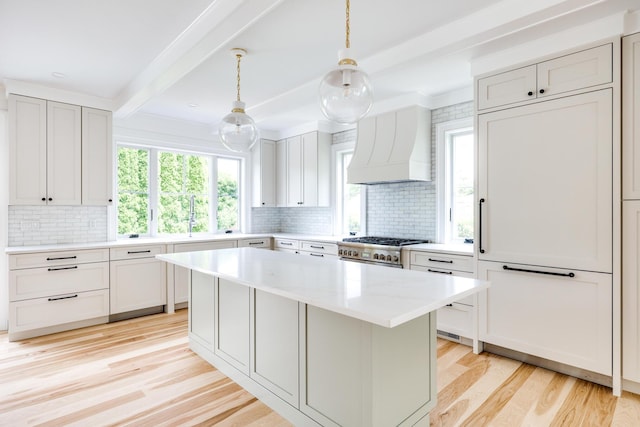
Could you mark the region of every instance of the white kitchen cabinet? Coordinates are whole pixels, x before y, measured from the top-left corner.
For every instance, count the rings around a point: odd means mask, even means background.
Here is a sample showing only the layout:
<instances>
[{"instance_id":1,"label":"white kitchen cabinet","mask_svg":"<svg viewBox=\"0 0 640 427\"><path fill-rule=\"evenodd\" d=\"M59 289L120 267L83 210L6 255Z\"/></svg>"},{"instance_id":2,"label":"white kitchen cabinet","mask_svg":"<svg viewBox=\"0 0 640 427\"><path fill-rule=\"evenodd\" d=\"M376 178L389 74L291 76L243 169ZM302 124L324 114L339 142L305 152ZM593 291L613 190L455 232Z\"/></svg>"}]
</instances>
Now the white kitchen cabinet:
<instances>
[{"instance_id":1,"label":"white kitchen cabinet","mask_svg":"<svg viewBox=\"0 0 640 427\"><path fill-rule=\"evenodd\" d=\"M277 141L276 146L276 207L287 207L287 176L288 172L287 163L287 139Z\"/></svg>"},{"instance_id":2,"label":"white kitchen cabinet","mask_svg":"<svg viewBox=\"0 0 640 427\"><path fill-rule=\"evenodd\" d=\"M640 385L640 309L640 253L639 245L640 239L640 200L624 200L623 205L623 271L622 275L623 291L622 305L623 321L623 365L622 369L624 380L632 381Z\"/></svg>"},{"instance_id":3,"label":"white kitchen cabinet","mask_svg":"<svg viewBox=\"0 0 640 427\"><path fill-rule=\"evenodd\" d=\"M300 241L299 254L322 258L326 257L333 258L338 258L338 245L335 243L330 243L315 241Z\"/></svg>"},{"instance_id":4,"label":"white kitchen cabinet","mask_svg":"<svg viewBox=\"0 0 640 427\"><path fill-rule=\"evenodd\" d=\"M276 207L276 141L261 139L254 147L252 151L252 175L253 207Z\"/></svg>"},{"instance_id":5,"label":"white kitchen cabinet","mask_svg":"<svg viewBox=\"0 0 640 427\"><path fill-rule=\"evenodd\" d=\"M86 107L82 107L82 205L107 206L113 204L113 152L112 129L112 112Z\"/></svg>"},{"instance_id":6,"label":"white kitchen cabinet","mask_svg":"<svg viewBox=\"0 0 640 427\"><path fill-rule=\"evenodd\" d=\"M188 302L189 279L189 270L185 268L177 266L169 266L169 272L173 267L174 295L174 304L184 304ZM223 240L221 241L213 241L175 244L173 248L173 253L175 253L221 249L238 247L235 240Z\"/></svg>"},{"instance_id":7,"label":"white kitchen cabinet","mask_svg":"<svg viewBox=\"0 0 640 427\"><path fill-rule=\"evenodd\" d=\"M296 301L258 290L254 291L254 318L252 325L254 330L252 342L254 346L251 352L253 356L250 375L252 379L268 388L282 399L297 409L299 405L299 375L298 302Z\"/></svg>"},{"instance_id":8,"label":"white kitchen cabinet","mask_svg":"<svg viewBox=\"0 0 640 427\"><path fill-rule=\"evenodd\" d=\"M166 263L155 258L156 254L165 253L165 245L146 245L144 246L130 246L119 248L111 248L110 253L110 315L155 307L167 305L166 280Z\"/></svg>"},{"instance_id":9,"label":"white kitchen cabinet","mask_svg":"<svg viewBox=\"0 0 640 427\"><path fill-rule=\"evenodd\" d=\"M107 249L93 249L73 251L57 251L9 255L9 337L11 341L107 322L109 313L109 253Z\"/></svg>"},{"instance_id":10,"label":"white kitchen cabinet","mask_svg":"<svg viewBox=\"0 0 640 427\"><path fill-rule=\"evenodd\" d=\"M486 109L559 94L613 82L612 65L612 43L600 46L573 53L531 65L478 79L477 84L477 102L478 110Z\"/></svg>"},{"instance_id":11,"label":"white kitchen cabinet","mask_svg":"<svg viewBox=\"0 0 640 427\"><path fill-rule=\"evenodd\" d=\"M612 278L611 274L525 265L480 261L478 265L478 279L491 281L491 287L479 295L480 318L486 320L480 323L479 331L481 340L503 347L605 375L612 376Z\"/></svg>"},{"instance_id":12,"label":"white kitchen cabinet","mask_svg":"<svg viewBox=\"0 0 640 427\"><path fill-rule=\"evenodd\" d=\"M622 190L624 199L640 199L640 80L640 33L623 38L623 62L622 119L623 123L622 130L623 141L622 166Z\"/></svg>"},{"instance_id":13,"label":"white kitchen cabinet","mask_svg":"<svg viewBox=\"0 0 640 427\"><path fill-rule=\"evenodd\" d=\"M287 161L286 186L286 205L290 207L306 207L329 206L330 200L330 157L331 135L320 132L311 132L306 134L286 139L286 157Z\"/></svg>"},{"instance_id":14,"label":"white kitchen cabinet","mask_svg":"<svg viewBox=\"0 0 640 427\"><path fill-rule=\"evenodd\" d=\"M612 273L612 154L613 150L612 89L603 89L592 92L479 115L478 120L478 195L479 202L477 247L479 259Z\"/></svg>"},{"instance_id":15,"label":"white kitchen cabinet","mask_svg":"<svg viewBox=\"0 0 640 427\"><path fill-rule=\"evenodd\" d=\"M437 312L437 329L439 335L473 347L475 353L479 353L479 346L477 328L477 305L475 296L470 296L441 308ZM419 250L411 250L409 255L410 261L410 269L419 271L471 278L475 278L473 257L469 255L461 255L438 252L430 252Z\"/></svg>"},{"instance_id":16,"label":"white kitchen cabinet","mask_svg":"<svg viewBox=\"0 0 640 427\"><path fill-rule=\"evenodd\" d=\"M219 277L215 287L215 340L214 353L245 374L249 376L250 364L250 336L251 288L239 285Z\"/></svg>"},{"instance_id":17,"label":"white kitchen cabinet","mask_svg":"<svg viewBox=\"0 0 640 427\"><path fill-rule=\"evenodd\" d=\"M271 249L271 237L265 237L261 238L241 239L237 240L237 247L250 247L266 249Z\"/></svg>"},{"instance_id":18,"label":"white kitchen cabinet","mask_svg":"<svg viewBox=\"0 0 640 427\"><path fill-rule=\"evenodd\" d=\"M9 94L10 130L10 204L51 205L81 205L81 110L78 106Z\"/></svg>"},{"instance_id":19,"label":"white kitchen cabinet","mask_svg":"<svg viewBox=\"0 0 640 427\"><path fill-rule=\"evenodd\" d=\"M298 253L300 248L300 241L291 239L281 238L274 238L274 250L278 251L282 251L294 253Z\"/></svg>"}]
</instances>

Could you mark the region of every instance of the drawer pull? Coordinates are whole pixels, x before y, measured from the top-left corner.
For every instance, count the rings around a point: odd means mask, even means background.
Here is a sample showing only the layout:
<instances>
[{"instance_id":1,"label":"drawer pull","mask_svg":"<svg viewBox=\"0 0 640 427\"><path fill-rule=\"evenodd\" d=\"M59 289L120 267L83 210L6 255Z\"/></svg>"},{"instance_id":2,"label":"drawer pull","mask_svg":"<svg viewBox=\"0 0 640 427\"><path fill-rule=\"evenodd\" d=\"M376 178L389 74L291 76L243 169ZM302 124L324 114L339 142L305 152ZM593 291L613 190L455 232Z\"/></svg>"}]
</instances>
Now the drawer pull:
<instances>
[{"instance_id":1,"label":"drawer pull","mask_svg":"<svg viewBox=\"0 0 640 427\"><path fill-rule=\"evenodd\" d=\"M323 256L325 255L321 254L310 253L311 256L320 257L325 257Z\"/></svg>"},{"instance_id":2,"label":"drawer pull","mask_svg":"<svg viewBox=\"0 0 640 427\"><path fill-rule=\"evenodd\" d=\"M442 260L430 258L428 258L428 261L435 262L448 263L453 264L454 261L452 260Z\"/></svg>"},{"instance_id":3,"label":"drawer pull","mask_svg":"<svg viewBox=\"0 0 640 427\"><path fill-rule=\"evenodd\" d=\"M453 307L453 304L446 304L446 307Z\"/></svg>"},{"instance_id":4,"label":"drawer pull","mask_svg":"<svg viewBox=\"0 0 640 427\"><path fill-rule=\"evenodd\" d=\"M436 273L452 275L453 273L450 271L444 271L429 269L426 271Z\"/></svg>"},{"instance_id":5,"label":"drawer pull","mask_svg":"<svg viewBox=\"0 0 640 427\"><path fill-rule=\"evenodd\" d=\"M136 254L149 253L152 251L150 250L142 250L140 251L128 251L127 254Z\"/></svg>"},{"instance_id":6,"label":"drawer pull","mask_svg":"<svg viewBox=\"0 0 640 427\"><path fill-rule=\"evenodd\" d=\"M70 267L66 267L52 268L48 268L48 271L56 271L67 270L78 269L78 266L72 266Z\"/></svg>"},{"instance_id":7,"label":"drawer pull","mask_svg":"<svg viewBox=\"0 0 640 427\"><path fill-rule=\"evenodd\" d=\"M261 242L249 242L249 245L260 245L264 244L264 241L259 241Z\"/></svg>"},{"instance_id":8,"label":"drawer pull","mask_svg":"<svg viewBox=\"0 0 640 427\"><path fill-rule=\"evenodd\" d=\"M292 246L293 244L289 242L280 242L280 245L287 246Z\"/></svg>"},{"instance_id":9,"label":"drawer pull","mask_svg":"<svg viewBox=\"0 0 640 427\"><path fill-rule=\"evenodd\" d=\"M75 259L78 257L76 256L71 256L67 257L47 257L46 260L49 261L60 260Z\"/></svg>"},{"instance_id":10,"label":"drawer pull","mask_svg":"<svg viewBox=\"0 0 640 427\"><path fill-rule=\"evenodd\" d=\"M77 298L78 296L78 294L74 294L76 295L66 296L62 297L48 298L48 301L55 301L67 299Z\"/></svg>"},{"instance_id":11,"label":"drawer pull","mask_svg":"<svg viewBox=\"0 0 640 427\"><path fill-rule=\"evenodd\" d=\"M310 245L311 248L318 249L325 249L324 246L318 246Z\"/></svg>"},{"instance_id":12,"label":"drawer pull","mask_svg":"<svg viewBox=\"0 0 640 427\"><path fill-rule=\"evenodd\" d=\"M535 270L526 269L514 268L504 265L503 268L505 270L522 272L540 274L556 276L566 277L570 277L572 278L576 276L573 272L565 273L552 272Z\"/></svg>"}]
</instances>

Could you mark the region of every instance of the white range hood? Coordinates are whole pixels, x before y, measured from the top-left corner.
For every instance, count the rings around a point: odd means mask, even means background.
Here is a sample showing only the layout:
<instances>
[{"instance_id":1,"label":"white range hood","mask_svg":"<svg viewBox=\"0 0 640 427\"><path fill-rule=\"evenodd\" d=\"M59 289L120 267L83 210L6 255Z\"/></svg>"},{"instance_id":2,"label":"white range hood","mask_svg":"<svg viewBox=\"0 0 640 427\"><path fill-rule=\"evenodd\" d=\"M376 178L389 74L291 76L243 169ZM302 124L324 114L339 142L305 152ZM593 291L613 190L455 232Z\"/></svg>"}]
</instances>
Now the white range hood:
<instances>
[{"instance_id":1,"label":"white range hood","mask_svg":"<svg viewBox=\"0 0 640 427\"><path fill-rule=\"evenodd\" d=\"M347 182L353 184L370 184L409 181L431 181L431 111L418 105L407 108L363 119L359 121L357 129L357 140L354 154L347 170Z\"/></svg>"}]
</instances>

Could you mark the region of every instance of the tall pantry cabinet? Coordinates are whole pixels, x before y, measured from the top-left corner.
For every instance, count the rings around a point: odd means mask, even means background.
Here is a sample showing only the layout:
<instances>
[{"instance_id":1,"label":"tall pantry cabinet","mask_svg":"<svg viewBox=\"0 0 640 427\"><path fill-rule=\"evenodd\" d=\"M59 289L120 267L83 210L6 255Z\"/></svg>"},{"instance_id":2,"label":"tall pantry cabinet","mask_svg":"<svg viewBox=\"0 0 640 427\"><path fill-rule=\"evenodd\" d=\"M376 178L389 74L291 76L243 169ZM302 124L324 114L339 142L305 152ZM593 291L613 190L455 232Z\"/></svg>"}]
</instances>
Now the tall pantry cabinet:
<instances>
[{"instance_id":1,"label":"tall pantry cabinet","mask_svg":"<svg viewBox=\"0 0 640 427\"><path fill-rule=\"evenodd\" d=\"M622 327L623 335L622 344L623 360L622 365L623 387L640 394L640 33L623 38L622 47L623 51L622 62L623 66L622 75L623 84L622 99L623 106L622 125L622 192L623 196L622 267Z\"/></svg>"},{"instance_id":2,"label":"tall pantry cabinet","mask_svg":"<svg viewBox=\"0 0 640 427\"><path fill-rule=\"evenodd\" d=\"M616 227L619 223L619 180L616 176L620 139L616 136L619 98L616 75L619 44L612 42L547 59L513 70L481 77L476 80L478 106L476 121L478 148L477 234L478 278L491 281L491 287L479 297L479 338L485 343L599 375L603 381L611 381L620 370L615 358L615 335L619 330L614 303L619 287L615 263Z\"/></svg>"}]
</instances>

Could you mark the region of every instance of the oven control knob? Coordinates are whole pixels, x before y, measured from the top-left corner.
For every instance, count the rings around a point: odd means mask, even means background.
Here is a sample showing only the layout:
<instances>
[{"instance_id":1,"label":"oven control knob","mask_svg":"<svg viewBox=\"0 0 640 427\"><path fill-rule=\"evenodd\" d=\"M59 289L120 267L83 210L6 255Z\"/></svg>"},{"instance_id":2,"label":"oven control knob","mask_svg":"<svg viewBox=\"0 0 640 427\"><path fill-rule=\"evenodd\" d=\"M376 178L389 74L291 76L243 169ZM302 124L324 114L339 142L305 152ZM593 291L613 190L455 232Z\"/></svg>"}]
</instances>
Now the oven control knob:
<instances>
[{"instance_id":1,"label":"oven control knob","mask_svg":"<svg viewBox=\"0 0 640 427\"><path fill-rule=\"evenodd\" d=\"M399 261L399 257L398 256L394 256L393 259L394 262L398 262Z\"/></svg>"},{"instance_id":2,"label":"oven control knob","mask_svg":"<svg viewBox=\"0 0 640 427\"><path fill-rule=\"evenodd\" d=\"M353 256L356 257L358 256L358 252L357 251L353 251Z\"/></svg>"},{"instance_id":3,"label":"oven control knob","mask_svg":"<svg viewBox=\"0 0 640 427\"><path fill-rule=\"evenodd\" d=\"M352 256L352 251L348 251L348 256Z\"/></svg>"},{"instance_id":4,"label":"oven control knob","mask_svg":"<svg viewBox=\"0 0 640 427\"><path fill-rule=\"evenodd\" d=\"M373 257L373 258L377 260L378 258L379 260L379 256L376 252Z\"/></svg>"},{"instance_id":5,"label":"oven control knob","mask_svg":"<svg viewBox=\"0 0 640 427\"><path fill-rule=\"evenodd\" d=\"M343 250L341 249L339 249L338 252L339 255L342 255Z\"/></svg>"}]
</instances>

